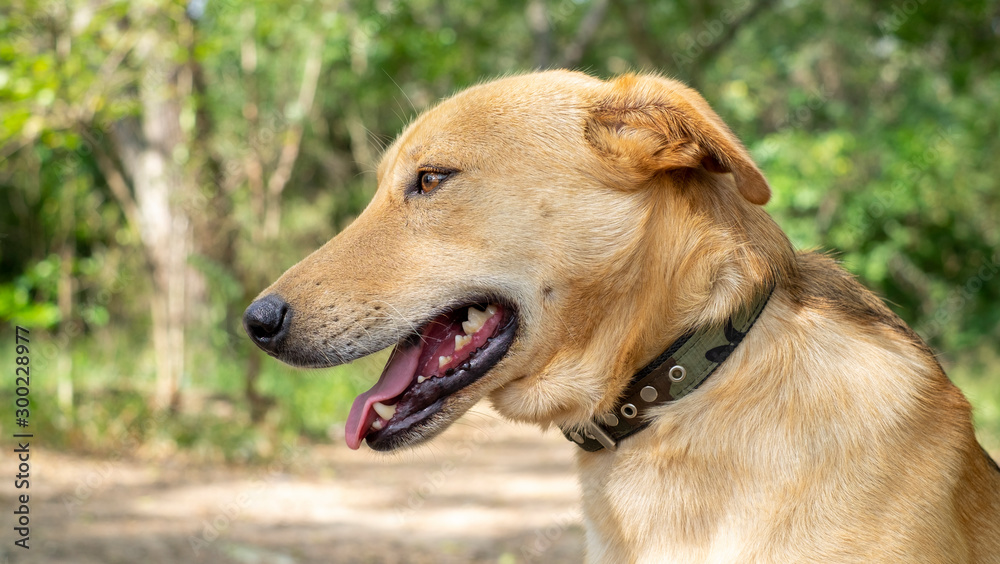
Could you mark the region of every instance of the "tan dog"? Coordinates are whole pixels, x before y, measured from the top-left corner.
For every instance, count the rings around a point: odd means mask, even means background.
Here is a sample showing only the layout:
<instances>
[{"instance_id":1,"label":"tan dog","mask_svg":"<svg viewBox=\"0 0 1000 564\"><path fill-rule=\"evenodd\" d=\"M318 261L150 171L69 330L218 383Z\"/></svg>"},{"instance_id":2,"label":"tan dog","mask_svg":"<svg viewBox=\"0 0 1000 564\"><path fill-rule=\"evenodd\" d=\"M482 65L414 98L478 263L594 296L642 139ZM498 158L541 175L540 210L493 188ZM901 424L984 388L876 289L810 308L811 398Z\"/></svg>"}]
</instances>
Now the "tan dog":
<instances>
[{"instance_id":1,"label":"tan dog","mask_svg":"<svg viewBox=\"0 0 1000 564\"><path fill-rule=\"evenodd\" d=\"M1000 471L975 440L968 403L917 335L832 260L813 253L797 253L763 209L771 189L743 146L697 93L670 79L630 75L606 82L578 73L557 71L512 77L468 89L419 117L386 152L378 169L378 193L363 214L337 237L285 273L244 314L247 331L258 345L285 362L301 366L331 366L396 345L378 385L357 400L347 423L347 444L389 450L429 440L486 395L500 413L514 420L561 426L573 440L601 449L578 455L591 562L1000 562ZM719 363L674 401L661 402L670 384L657 375L652 402L631 420L650 423L627 438L595 443L636 405L624 403L638 374L671 344L698 329L724 336L728 345L703 352ZM760 306L743 329L726 320ZM668 361L670 379L686 375Z\"/></svg>"}]
</instances>

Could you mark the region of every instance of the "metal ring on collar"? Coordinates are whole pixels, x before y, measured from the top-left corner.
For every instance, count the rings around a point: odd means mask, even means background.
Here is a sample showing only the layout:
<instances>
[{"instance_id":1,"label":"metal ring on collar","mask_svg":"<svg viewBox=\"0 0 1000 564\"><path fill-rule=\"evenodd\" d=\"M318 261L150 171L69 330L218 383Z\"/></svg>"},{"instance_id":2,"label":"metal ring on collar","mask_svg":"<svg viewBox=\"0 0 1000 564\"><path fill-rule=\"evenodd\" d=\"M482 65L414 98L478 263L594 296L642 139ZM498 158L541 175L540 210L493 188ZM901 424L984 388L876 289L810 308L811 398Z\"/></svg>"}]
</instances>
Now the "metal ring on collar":
<instances>
[{"instance_id":1,"label":"metal ring on collar","mask_svg":"<svg viewBox=\"0 0 1000 564\"><path fill-rule=\"evenodd\" d=\"M628 403L621 406L620 410L623 416L628 419L632 419L636 416L638 412L636 407L632 403Z\"/></svg>"},{"instance_id":2,"label":"metal ring on collar","mask_svg":"<svg viewBox=\"0 0 1000 564\"><path fill-rule=\"evenodd\" d=\"M686 370L682 365L676 365L671 367L668 373L670 380L674 382L680 382L684 380L686 376Z\"/></svg>"}]
</instances>

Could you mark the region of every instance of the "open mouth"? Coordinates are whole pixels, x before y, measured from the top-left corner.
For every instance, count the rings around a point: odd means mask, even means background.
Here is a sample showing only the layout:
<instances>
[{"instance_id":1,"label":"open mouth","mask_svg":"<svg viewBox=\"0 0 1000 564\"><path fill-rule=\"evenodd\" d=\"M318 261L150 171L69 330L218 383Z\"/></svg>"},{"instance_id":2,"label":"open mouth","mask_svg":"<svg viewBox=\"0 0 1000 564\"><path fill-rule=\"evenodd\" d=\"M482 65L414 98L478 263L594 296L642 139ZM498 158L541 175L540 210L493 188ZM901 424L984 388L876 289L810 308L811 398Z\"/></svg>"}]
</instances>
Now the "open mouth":
<instances>
[{"instance_id":1,"label":"open mouth","mask_svg":"<svg viewBox=\"0 0 1000 564\"><path fill-rule=\"evenodd\" d=\"M412 442L412 438L420 438L420 429L441 410L449 396L481 378L503 358L513 341L517 326L516 316L510 308L496 303L483 303L459 308L439 315L417 332L397 344L376 384L355 399L346 424L346 442L351 449L358 449L363 439L375 450L388 450Z\"/></svg>"}]
</instances>

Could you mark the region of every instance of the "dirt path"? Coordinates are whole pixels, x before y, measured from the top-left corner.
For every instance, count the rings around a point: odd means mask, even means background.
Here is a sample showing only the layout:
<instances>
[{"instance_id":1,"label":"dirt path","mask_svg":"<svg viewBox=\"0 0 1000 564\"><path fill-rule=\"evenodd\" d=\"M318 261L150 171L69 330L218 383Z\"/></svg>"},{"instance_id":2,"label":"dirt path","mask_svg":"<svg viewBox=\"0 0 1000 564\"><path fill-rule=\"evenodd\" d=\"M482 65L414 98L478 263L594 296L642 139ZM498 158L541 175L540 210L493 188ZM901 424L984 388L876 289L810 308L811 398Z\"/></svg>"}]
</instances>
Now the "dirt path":
<instances>
[{"instance_id":1,"label":"dirt path","mask_svg":"<svg viewBox=\"0 0 1000 564\"><path fill-rule=\"evenodd\" d=\"M429 446L415 452L386 456L365 449L354 453L341 444L284 452L281 467L246 469L192 467L179 464L150 465L129 461L109 461L38 450L32 456L30 552L14 548L12 528L13 484L6 480L0 493L1 561L55 564L182 563L293 564L302 563L450 563L581 562L583 544L577 485L572 469L573 446L556 432L505 423L484 408L477 408ZM0 467L11 468L12 458L5 452Z\"/></svg>"}]
</instances>

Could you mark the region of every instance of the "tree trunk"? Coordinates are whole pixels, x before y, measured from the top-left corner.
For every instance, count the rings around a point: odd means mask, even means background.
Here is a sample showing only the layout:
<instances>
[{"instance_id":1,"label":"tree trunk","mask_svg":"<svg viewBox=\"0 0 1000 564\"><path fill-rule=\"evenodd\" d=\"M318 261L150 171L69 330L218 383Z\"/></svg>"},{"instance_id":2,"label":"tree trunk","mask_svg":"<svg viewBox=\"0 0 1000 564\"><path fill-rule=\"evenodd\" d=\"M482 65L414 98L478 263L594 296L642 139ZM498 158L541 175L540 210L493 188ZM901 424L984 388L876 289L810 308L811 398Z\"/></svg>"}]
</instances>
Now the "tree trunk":
<instances>
[{"instance_id":1,"label":"tree trunk","mask_svg":"<svg viewBox=\"0 0 1000 564\"><path fill-rule=\"evenodd\" d=\"M75 189L65 190L69 195L61 210L63 216L63 226L66 226L66 237L60 237L59 253L60 257L60 273L57 291L57 301L61 320L56 342L68 343L74 333L70 328L74 322L73 318L75 283L73 268L76 259L75 240L68 236L72 222L75 222L74 205L72 199L75 194ZM60 414L60 424L67 428L72 420L74 388L73 377L73 363L72 352L69 347L61 347L57 362L56 376L57 382L57 402Z\"/></svg>"},{"instance_id":2,"label":"tree trunk","mask_svg":"<svg viewBox=\"0 0 1000 564\"><path fill-rule=\"evenodd\" d=\"M197 276L187 264L192 247L190 220L183 205L185 197L192 193L195 180L183 164L188 144L180 122L183 98L190 95L190 80L185 80L185 68L165 57L157 48L157 35L151 32L139 47L145 57L139 91L142 113L138 125L133 119L117 123L113 131L120 158L132 181L138 215L139 230L151 273L153 295L151 300L152 330L156 362L156 383L153 401L154 408L176 410L181 402L180 387L185 361L185 327L188 316L187 282L190 276Z\"/></svg>"}]
</instances>

